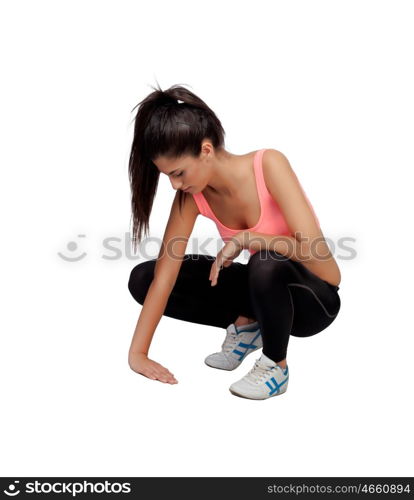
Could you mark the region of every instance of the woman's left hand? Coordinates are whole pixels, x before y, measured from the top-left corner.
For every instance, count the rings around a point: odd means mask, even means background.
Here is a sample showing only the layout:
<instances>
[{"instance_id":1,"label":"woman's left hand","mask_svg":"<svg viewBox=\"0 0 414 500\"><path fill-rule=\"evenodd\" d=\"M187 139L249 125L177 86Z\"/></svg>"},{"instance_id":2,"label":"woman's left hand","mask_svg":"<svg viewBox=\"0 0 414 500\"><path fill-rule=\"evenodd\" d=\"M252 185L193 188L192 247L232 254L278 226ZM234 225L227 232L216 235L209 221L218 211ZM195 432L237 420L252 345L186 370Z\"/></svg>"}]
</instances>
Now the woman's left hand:
<instances>
[{"instance_id":1,"label":"woman's left hand","mask_svg":"<svg viewBox=\"0 0 414 500\"><path fill-rule=\"evenodd\" d=\"M240 254L243 248L241 233L237 233L229 242L227 242L217 255L216 259L212 265L209 278L211 282L211 286L215 286L217 283L218 275L220 271L223 267L227 267L231 265L233 260Z\"/></svg>"}]
</instances>

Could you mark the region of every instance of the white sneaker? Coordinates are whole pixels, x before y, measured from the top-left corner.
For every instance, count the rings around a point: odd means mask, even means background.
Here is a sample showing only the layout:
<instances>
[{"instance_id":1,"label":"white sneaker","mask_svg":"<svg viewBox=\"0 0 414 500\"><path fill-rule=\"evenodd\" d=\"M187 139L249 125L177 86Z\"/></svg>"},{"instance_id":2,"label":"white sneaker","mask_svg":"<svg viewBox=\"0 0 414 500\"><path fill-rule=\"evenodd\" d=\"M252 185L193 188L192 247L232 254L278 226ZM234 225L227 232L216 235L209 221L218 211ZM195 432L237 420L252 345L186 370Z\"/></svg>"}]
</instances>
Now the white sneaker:
<instances>
[{"instance_id":1,"label":"white sneaker","mask_svg":"<svg viewBox=\"0 0 414 500\"><path fill-rule=\"evenodd\" d=\"M222 345L222 351L210 355L205 358L205 363L211 367L226 370L233 370L238 367L247 355L262 347L262 340L258 321L250 324L237 327L233 324L229 325L226 330L227 332L226 337Z\"/></svg>"},{"instance_id":2,"label":"white sneaker","mask_svg":"<svg viewBox=\"0 0 414 500\"><path fill-rule=\"evenodd\" d=\"M254 367L241 379L231 385L229 389L232 394L246 398L258 400L265 399L284 393L287 389L289 376L287 365L285 369L282 368L262 353L261 357L255 361Z\"/></svg>"}]
</instances>

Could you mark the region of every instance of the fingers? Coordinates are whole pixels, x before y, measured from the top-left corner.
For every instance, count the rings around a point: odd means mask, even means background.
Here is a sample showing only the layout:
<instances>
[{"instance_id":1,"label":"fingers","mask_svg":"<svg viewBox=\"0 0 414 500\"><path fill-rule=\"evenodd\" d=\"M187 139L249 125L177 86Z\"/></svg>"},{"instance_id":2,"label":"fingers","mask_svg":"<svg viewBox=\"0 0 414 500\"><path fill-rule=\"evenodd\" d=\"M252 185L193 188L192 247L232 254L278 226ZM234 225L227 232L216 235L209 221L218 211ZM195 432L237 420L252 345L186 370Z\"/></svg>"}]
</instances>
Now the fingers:
<instances>
[{"instance_id":1,"label":"fingers","mask_svg":"<svg viewBox=\"0 0 414 500\"><path fill-rule=\"evenodd\" d=\"M178 382L173 374L167 369L160 365L153 363L152 367L148 369L144 375L153 380L158 380L164 383L176 384Z\"/></svg>"},{"instance_id":2,"label":"fingers","mask_svg":"<svg viewBox=\"0 0 414 500\"><path fill-rule=\"evenodd\" d=\"M211 286L215 286L217 283L218 278L220 270L221 270L226 267L226 268L230 266L233 262L232 259L227 259L223 260L222 261L223 257L218 256L214 262L213 263L211 267L209 279L211 282Z\"/></svg>"},{"instance_id":3,"label":"fingers","mask_svg":"<svg viewBox=\"0 0 414 500\"><path fill-rule=\"evenodd\" d=\"M157 370L152 373L155 377L155 379L165 383L175 384L178 383L173 374L166 369L162 367L162 369Z\"/></svg>"},{"instance_id":4,"label":"fingers","mask_svg":"<svg viewBox=\"0 0 414 500\"><path fill-rule=\"evenodd\" d=\"M209 278L210 282L214 277L216 274L216 260L212 265L210 271Z\"/></svg>"},{"instance_id":5,"label":"fingers","mask_svg":"<svg viewBox=\"0 0 414 500\"><path fill-rule=\"evenodd\" d=\"M164 383L175 384L179 383L178 382L172 374L160 373L152 372L149 378L160 381Z\"/></svg>"},{"instance_id":6,"label":"fingers","mask_svg":"<svg viewBox=\"0 0 414 500\"><path fill-rule=\"evenodd\" d=\"M212 281L211 284L211 286L215 286L217 284L218 272L211 281Z\"/></svg>"},{"instance_id":7,"label":"fingers","mask_svg":"<svg viewBox=\"0 0 414 500\"><path fill-rule=\"evenodd\" d=\"M222 267L219 268L217 264L217 259L213 264L211 269L209 279L211 282L211 286L215 286L217 283L217 282L219 271Z\"/></svg>"}]
</instances>

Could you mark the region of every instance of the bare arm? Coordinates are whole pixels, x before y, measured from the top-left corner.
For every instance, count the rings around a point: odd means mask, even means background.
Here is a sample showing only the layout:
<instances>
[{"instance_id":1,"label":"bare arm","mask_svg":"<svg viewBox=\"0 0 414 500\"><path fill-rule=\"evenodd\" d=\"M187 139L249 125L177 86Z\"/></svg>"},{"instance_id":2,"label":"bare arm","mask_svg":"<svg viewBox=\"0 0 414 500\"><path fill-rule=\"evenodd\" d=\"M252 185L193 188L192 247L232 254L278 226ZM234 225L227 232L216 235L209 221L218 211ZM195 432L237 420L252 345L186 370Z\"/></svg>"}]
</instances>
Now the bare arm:
<instances>
[{"instance_id":1,"label":"bare arm","mask_svg":"<svg viewBox=\"0 0 414 500\"><path fill-rule=\"evenodd\" d=\"M173 202L169 218L164 235L162 244L155 267L154 278L149 288L139 316L129 351L129 366L135 371L149 377L168 382L172 380L170 372L157 363L148 359L148 352L156 328L163 314L171 292L178 276L189 238L199 212L192 196L187 196L180 213L178 203L178 191Z\"/></svg>"},{"instance_id":2,"label":"bare arm","mask_svg":"<svg viewBox=\"0 0 414 500\"><path fill-rule=\"evenodd\" d=\"M265 249L278 252L294 261L299 262L320 278L334 285L339 285L340 279L340 270L335 260L325 242L322 235L319 245L312 248L304 241L299 241L294 237L283 235L279 236L255 232L241 231L237 236L242 248L257 251Z\"/></svg>"},{"instance_id":3,"label":"bare arm","mask_svg":"<svg viewBox=\"0 0 414 500\"><path fill-rule=\"evenodd\" d=\"M161 283L154 279L149 288L138 319L130 347L129 354L141 353L147 355L154 333L163 314L172 288L165 283Z\"/></svg>"},{"instance_id":4,"label":"bare arm","mask_svg":"<svg viewBox=\"0 0 414 500\"><path fill-rule=\"evenodd\" d=\"M313 273L334 285L338 285L341 280L341 273L325 239L315 213L305 194L303 189L289 161L284 154L276 150L268 149L263 156L263 171L267 188L279 206L293 237L282 237L274 238L271 244L272 248L286 256L286 252L293 255L287 255L294 260L298 260ZM257 250L268 247L270 240L266 235L252 233L254 242L250 248Z\"/></svg>"}]
</instances>

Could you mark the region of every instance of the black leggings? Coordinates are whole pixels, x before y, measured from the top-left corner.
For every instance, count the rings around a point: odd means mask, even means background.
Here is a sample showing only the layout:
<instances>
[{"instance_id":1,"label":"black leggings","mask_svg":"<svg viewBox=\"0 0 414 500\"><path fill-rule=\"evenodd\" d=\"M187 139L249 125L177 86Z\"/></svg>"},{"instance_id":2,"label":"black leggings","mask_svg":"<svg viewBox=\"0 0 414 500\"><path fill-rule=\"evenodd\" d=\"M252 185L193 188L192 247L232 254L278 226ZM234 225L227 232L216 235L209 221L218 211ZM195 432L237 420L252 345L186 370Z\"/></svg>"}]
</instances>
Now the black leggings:
<instances>
[{"instance_id":1,"label":"black leggings","mask_svg":"<svg viewBox=\"0 0 414 500\"><path fill-rule=\"evenodd\" d=\"M294 261L274 251L263 250L251 255L247 264L235 262L220 270L216 286L212 287L208 278L215 257L201 254L186 254L182 263L178 277L169 297L164 313L165 316L194 323L224 328L235 322L239 314L257 320L260 326L263 343L263 353L277 363L286 358L289 336L306 337L311 336L327 328L335 319L339 311L341 303L338 292L339 287L332 285L318 277L299 262ZM153 278L156 258L139 264L132 269L128 285L129 290L136 301L142 305Z\"/></svg>"}]
</instances>

